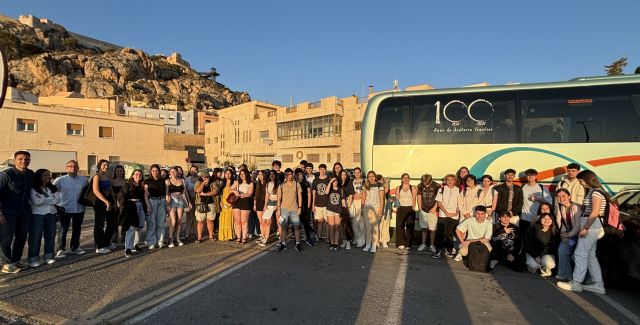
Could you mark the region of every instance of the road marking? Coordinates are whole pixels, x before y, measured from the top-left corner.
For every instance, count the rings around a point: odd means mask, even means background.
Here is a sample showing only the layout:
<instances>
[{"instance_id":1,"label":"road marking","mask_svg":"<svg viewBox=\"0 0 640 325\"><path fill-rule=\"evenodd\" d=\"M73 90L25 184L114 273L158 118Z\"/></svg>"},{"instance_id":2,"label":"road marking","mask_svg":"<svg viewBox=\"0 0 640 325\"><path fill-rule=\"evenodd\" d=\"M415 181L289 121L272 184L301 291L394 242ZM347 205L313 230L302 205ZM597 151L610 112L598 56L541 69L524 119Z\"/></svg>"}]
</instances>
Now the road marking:
<instances>
[{"instance_id":1,"label":"road marking","mask_svg":"<svg viewBox=\"0 0 640 325\"><path fill-rule=\"evenodd\" d=\"M384 324L392 325L390 324L401 324L402 318L401 320L403 306L406 280L406 276L408 267L407 258L407 254L401 255L402 259L400 263L394 287L387 312L387 316Z\"/></svg>"},{"instance_id":2,"label":"road marking","mask_svg":"<svg viewBox=\"0 0 640 325\"><path fill-rule=\"evenodd\" d=\"M210 285L230 274L264 256L272 252L270 251L263 251L263 252L252 257L232 267L221 273L220 273L209 279L180 293L161 303L155 307L137 316L126 321L124 324L136 324L150 317L165 308L185 298Z\"/></svg>"},{"instance_id":3,"label":"road marking","mask_svg":"<svg viewBox=\"0 0 640 325\"><path fill-rule=\"evenodd\" d=\"M629 310L609 297L605 295L598 294L594 294L612 307L629 319L635 324L640 325L640 317Z\"/></svg>"}]
</instances>

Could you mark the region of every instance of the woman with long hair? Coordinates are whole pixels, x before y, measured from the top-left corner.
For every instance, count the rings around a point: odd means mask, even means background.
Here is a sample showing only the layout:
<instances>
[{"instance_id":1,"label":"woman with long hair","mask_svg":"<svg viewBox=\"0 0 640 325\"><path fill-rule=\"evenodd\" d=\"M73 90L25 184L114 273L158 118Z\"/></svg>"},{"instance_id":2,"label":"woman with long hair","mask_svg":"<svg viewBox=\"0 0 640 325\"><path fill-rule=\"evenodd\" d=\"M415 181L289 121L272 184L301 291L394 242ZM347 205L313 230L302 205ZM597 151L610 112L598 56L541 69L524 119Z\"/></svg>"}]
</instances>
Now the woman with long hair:
<instances>
[{"instance_id":1,"label":"woman with long hair","mask_svg":"<svg viewBox=\"0 0 640 325\"><path fill-rule=\"evenodd\" d=\"M526 255L526 264L530 273L535 273L540 269L540 274L544 277L549 277L552 273L552 269L555 268L555 257L557 253L557 230L554 223L554 217L549 213L542 213L539 218L528 230L525 236L524 250Z\"/></svg>"},{"instance_id":2,"label":"woman with long hair","mask_svg":"<svg viewBox=\"0 0 640 325\"><path fill-rule=\"evenodd\" d=\"M233 213L234 227L236 238L236 242L240 244L246 244L248 231L248 220L250 212L253 207L252 197L254 189L254 186L251 180L249 173L246 169L240 169L237 180L231 188L236 196L240 196L233 208Z\"/></svg>"},{"instance_id":3,"label":"woman with long hair","mask_svg":"<svg viewBox=\"0 0 640 325\"><path fill-rule=\"evenodd\" d=\"M56 205L61 202L61 196L57 189L51 182L51 173L45 169L37 169L33 177L33 182L30 193L30 202L32 214L28 238L29 243L28 252L28 262L30 267L40 267L39 256L43 234L44 236L44 259L47 264L51 264L55 263L54 252L56 228Z\"/></svg>"},{"instance_id":4,"label":"woman with long hair","mask_svg":"<svg viewBox=\"0 0 640 325\"><path fill-rule=\"evenodd\" d=\"M184 178L184 180L187 191L189 202L192 206L195 206L195 184L201 179L198 175L199 171L198 166L192 165L189 169L187 177ZM186 214L186 218L185 227L184 231L185 237L189 238L195 235L196 229L195 209L190 209Z\"/></svg>"},{"instance_id":5,"label":"woman with long hair","mask_svg":"<svg viewBox=\"0 0 640 325\"><path fill-rule=\"evenodd\" d=\"M256 213L258 219L260 232L260 236L257 240L258 244L262 242L263 236L262 229L262 218L264 213L266 198L266 188L267 182L268 172L262 170L258 170L256 177L254 201L253 209Z\"/></svg>"},{"instance_id":6,"label":"woman with long hair","mask_svg":"<svg viewBox=\"0 0 640 325\"><path fill-rule=\"evenodd\" d=\"M343 206L346 207L345 197L341 187L340 187L338 178L332 178L329 184L327 211L327 217L329 229L328 234L328 240L330 244L330 251L338 251L338 243L340 232L341 215L340 214ZM337 177L340 177L338 173Z\"/></svg>"},{"instance_id":7,"label":"woman with long hair","mask_svg":"<svg viewBox=\"0 0 640 325\"><path fill-rule=\"evenodd\" d=\"M385 197L385 189L384 185L378 182L376 173L373 171L369 171L364 185L363 198L363 206L365 221L365 246L362 251L376 253L379 236L379 230L378 225L382 216L382 211Z\"/></svg>"},{"instance_id":8,"label":"woman with long hair","mask_svg":"<svg viewBox=\"0 0 640 325\"><path fill-rule=\"evenodd\" d=\"M178 246L183 246L183 243L180 239L180 230L184 213L186 208L193 208L189 202L186 188L183 179L178 177L178 172L176 167L172 167L169 171L169 179L165 180L166 190L166 198L167 208L169 211L170 222L169 229L169 243L168 247L171 248L175 247L176 242Z\"/></svg>"},{"instance_id":9,"label":"woman with long hair","mask_svg":"<svg viewBox=\"0 0 640 325\"><path fill-rule=\"evenodd\" d=\"M340 217L340 225L344 234L344 239L342 242L341 247L350 250L351 248L351 243L354 239L354 231L347 203L348 193L349 189L352 188L351 184L351 180L349 175L346 170L342 169L339 174L338 183L342 195L345 201L344 208L341 208Z\"/></svg>"},{"instance_id":10,"label":"woman with long hair","mask_svg":"<svg viewBox=\"0 0 640 325\"><path fill-rule=\"evenodd\" d=\"M97 173L92 177L91 184L93 192L96 197L94 208L94 241L96 248L96 253L105 254L110 253L115 247L111 246L111 239L116 226L115 203L112 187L112 180L108 175L109 161L105 160L100 160L97 165L98 169Z\"/></svg>"},{"instance_id":11,"label":"woman with long hair","mask_svg":"<svg viewBox=\"0 0 640 325\"><path fill-rule=\"evenodd\" d=\"M112 245L109 249L115 249L116 244L124 244L124 241L127 230L126 228L121 226L122 222L124 207L124 194L122 191L127 181L125 178L125 170L123 165L117 165L114 169L113 173L112 186L113 193L117 210L114 211L116 215L116 222L114 231L111 240ZM121 227L119 232L118 229L119 225Z\"/></svg>"},{"instance_id":12,"label":"woman with long hair","mask_svg":"<svg viewBox=\"0 0 640 325\"><path fill-rule=\"evenodd\" d=\"M555 193L556 202L555 209L555 224L558 228L560 232L560 241L558 249L558 271L556 277L559 280L570 280L573 272L572 261L572 255L578 240L577 236L580 229L578 225L579 219L582 215L582 209L581 205L571 201L571 193L565 188L558 188Z\"/></svg>"},{"instance_id":13,"label":"woman with long hair","mask_svg":"<svg viewBox=\"0 0 640 325\"><path fill-rule=\"evenodd\" d=\"M136 169L122 189L123 203L123 212L120 224L126 231L124 246L125 246L125 257L130 257L133 251L137 251L137 246L139 242L141 229L144 227L145 217L145 196L143 184L143 174L140 169Z\"/></svg>"},{"instance_id":14,"label":"woman with long hair","mask_svg":"<svg viewBox=\"0 0 640 325\"><path fill-rule=\"evenodd\" d=\"M466 188L466 184L464 180L465 180L466 176L469 175L470 171L469 170L466 166L461 166L457 171L455 175L456 182L456 186L462 191Z\"/></svg>"},{"instance_id":15,"label":"woman with long hair","mask_svg":"<svg viewBox=\"0 0 640 325\"><path fill-rule=\"evenodd\" d=\"M267 182L265 186L265 196L264 198L265 204L262 215L260 219L260 223L262 238L258 245L265 247L269 239L271 229L271 225L273 217L276 212L277 208L277 191L279 187L277 174L275 170L271 170L268 174L268 178Z\"/></svg>"},{"instance_id":16,"label":"woman with long hair","mask_svg":"<svg viewBox=\"0 0 640 325\"><path fill-rule=\"evenodd\" d=\"M401 176L401 185L397 187L395 192L399 202L396 214L396 247L400 250L409 250L411 247L415 224L415 209L417 193L417 188L410 184L410 177L408 173L403 173Z\"/></svg>"},{"instance_id":17,"label":"woman with long hair","mask_svg":"<svg viewBox=\"0 0 640 325\"><path fill-rule=\"evenodd\" d=\"M492 208L494 195L493 190L493 179L491 175L486 174L481 177L480 182L480 187L478 190L478 204L484 206L487 210L487 218L494 223L497 223L497 215L494 219L494 212Z\"/></svg>"},{"instance_id":18,"label":"woman with long hair","mask_svg":"<svg viewBox=\"0 0 640 325\"><path fill-rule=\"evenodd\" d=\"M333 166L332 173L330 176L331 177L338 179L339 177L340 172L344 169L342 164L339 162L335 162Z\"/></svg>"},{"instance_id":19,"label":"woman with long hair","mask_svg":"<svg viewBox=\"0 0 640 325\"><path fill-rule=\"evenodd\" d=\"M166 217L167 213L165 200L166 190L166 186L165 181L161 178L159 165L152 164L149 171L149 176L145 181L143 185L145 195L147 218L147 228L146 241L149 249L151 250L157 248L155 247L162 248L164 244Z\"/></svg>"},{"instance_id":20,"label":"woman with long hair","mask_svg":"<svg viewBox=\"0 0 640 325\"><path fill-rule=\"evenodd\" d=\"M592 171L588 170L583 170L576 176L580 183L585 189L586 192L583 203L583 214L576 226L579 227L578 236L578 241L573 255L575 264L573 272L573 280L570 282L558 282L557 285L563 289L579 292L585 290L601 294L606 294L604 286L601 268L596 255L596 248L598 239L604 236L604 231L601 217L605 215L606 206L611 200L611 196L605 191L596 174ZM582 284L585 277L588 270L592 284Z\"/></svg>"},{"instance_id":21,"label":"woman with long hair","mask_svg":"<svg viewBox=\"0 0 640 325\"><path fill-rule=\"evenodd\" d=\"M219 220L218 240L225 241L233 240L233 216L232 205L227 202L227 199L232 191L232 188L234 184L233 178L234 176L234 172L232 168L228 168L224 171L223 176L224 186L222 191L222 195L220 203L221 209Z\"/></svg>"},{"instance_id":22,"label":"woman with long hair","mask_svg":"<svg viewBox=\"0 0 640 325\"><path fill-rule=\"evenodd\" d=\"M464 185L465 183L465 188L460 192L458 200L458 206L462 217L461 222L468 219L473 217L475 208L479 203L479 197L478 192L481 188L476 185L477 178L473 174L468 174L463 180Z\"/></svg>"}]
</instances>

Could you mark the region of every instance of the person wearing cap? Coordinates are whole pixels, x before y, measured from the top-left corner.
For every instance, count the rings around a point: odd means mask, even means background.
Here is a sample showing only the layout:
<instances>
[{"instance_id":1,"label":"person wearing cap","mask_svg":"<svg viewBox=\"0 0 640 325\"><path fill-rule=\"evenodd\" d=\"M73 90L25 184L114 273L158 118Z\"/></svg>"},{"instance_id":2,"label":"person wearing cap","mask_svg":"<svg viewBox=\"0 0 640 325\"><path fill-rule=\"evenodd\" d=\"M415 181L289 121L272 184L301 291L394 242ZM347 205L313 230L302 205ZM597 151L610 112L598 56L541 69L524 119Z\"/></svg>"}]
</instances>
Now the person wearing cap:
<instances>
[{"instance_id":1,"label":"person wearing cap","mask_svg":"<svg viewBox=\"0 0 640 325\"><path fill-rule=\"evenodd\" d=\"M534 168L525 170L526 183L522 185L523 201L522 211L520 215L520 219L519 228L522 233L526 233L532 222L536 221L538 217L537 212L541 202L546 202L550 204L552 200L552 198L547 189L541 184L537 182L537 177L538 173Z\"/></svg>"},{"instance_id":2,"label":"person wearing cap","mask_svg":"<svg viewBox=\"0 0 640 325\"><path fill-rule=\"evenodd\" d=\"M525 266L520 255L522 244L522 238L518 227L510 222L511 214L507 211L503 211L498 217L498 223L494 225L491 244L493 248L491 254L490 268L493 269L498 263L502 263L509 268L515 271L519 272L523 271Z\"/></svg>"}]
</instances>

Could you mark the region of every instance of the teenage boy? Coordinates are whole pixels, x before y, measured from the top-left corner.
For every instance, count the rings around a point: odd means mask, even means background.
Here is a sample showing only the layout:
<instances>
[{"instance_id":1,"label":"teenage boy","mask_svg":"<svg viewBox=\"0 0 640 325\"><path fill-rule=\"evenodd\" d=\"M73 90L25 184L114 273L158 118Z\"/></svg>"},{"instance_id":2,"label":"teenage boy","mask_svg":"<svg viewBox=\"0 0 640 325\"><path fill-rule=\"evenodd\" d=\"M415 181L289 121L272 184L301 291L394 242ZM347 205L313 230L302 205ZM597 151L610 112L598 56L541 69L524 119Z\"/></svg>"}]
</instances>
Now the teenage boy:
<instances>
[{"instance_id":1,"label":"teenage boy","mask_svg":"<svg viewBox=\"0 0 640 325\"><path fill-rule=\"evenodd\" d=\"M278 179L278 183L281 184L283 183L285 179L285 175L284 174L281 170L282 165L281 161L277 160L274 160L272 163L272 169L275 171L277 179Z\"/></svg>"},{"instance_id":2,"label":"teenage boy","mask_svg":"<svg viewBox=\"0 0 640 325\"><path fill-rule=\"evenodd\" d=\"M470 220L460 223L456 229L456 235L460 243L460 258L456 258L457 262L467 256L467 260L479 261L479 259L483 259L479 265L489 265L489 254L492 249L490 242L491 241L493 229L492 224L486 217L487 210L486 207L480 205L475 207L474 212L474 220ZM469 249L471 245L482 245L481 250L471 250ZM484 254L476 253L484 251ZM479 254L479 256L473 255L475 254ZM470 267L467 263L466 267Z\"/></svg>"},{"instance_id":3,"label":"teenage boy","mask_svg":"<svg viewBox=\"0 0 640 325\"><path fill-rule=\"evenodd\" d=\"M300 219L305 232L305 243L309 246L313 246L315 243L312 237L311 217L310 213L311 209L311 193L310 189L311 185L307 182L304 176L304 171L298 167L294 172L295 176L295 180L300 184L302 196L301 206L301 210Z\"/></svg>"},{"instance_id":4,"label":"teenage boy","mask_svg":"<svg viewBox=\"0 0 640 325\"><path fill-rule=\"evenodd\" d=\"M511 216L508 212L504 212L498 216L498 223L493 226L492 245L490 268L493 269L499 262L504 264L509 268L515 271L520 272L524 270L525 266L522 260L520 253L522 245L522 237L520 236L520 232L517 226L509 222Z\"/></svg>"},{"instance_id":5,"label":"teenage boy","mask_svg":"<svg viewBox=\"0 0 640 325\"><path fill-rule=\"evenodd\" d=\"M312 190L313 203L312 210L314 214L314 228L316 231L316 236L322 236L322 228L327 219L326 213L326 209L328 201L328 187L330 179L326 174L327 168L326 164L319 164L319 176L315 178L311 186Z\"/></svg>"},{"instance_id":6,"label":"teenage boy","mask_svg":"<svg viewBox=\"0 0 640 325\"><path fill-rule=\"evenodd\" d=\"M581 185L576 177L579 172L581 168L579 164L575 163L569 163L566 168L566 174L558 184L557 188L564 188L568 190L571 196L571 201L578 204L582 204L585 195L584 191L584 187Z\"/></svg>"},{"instance_id":7,"label":"teenage boy","mask_svg":"<svg viewBox=\"0 0 640 325\"><path fill-rule=\"evenodd\" d=\"M459 212L458 203L459 189L456 185L456 176L452 174L447 174L444 179L445 185L441 187L435 199L439 210L439 214L436 229L436 252L432 254L432 258L441 258L444 250L447 255L451 257L455 256L454 242L455 228L458 224L459 218Z\"/></svg>"},{"instance_id":8,"label":"teenage boy","mask_svg":"<svg viewBox=\"0 0 640 325\"><path fill-rule=\"evenodd\" d=\"M510 168L504 171L505 182L499 185L494 187L494 194L492 210L498 215L506 211L510 213L511 217L510 222L518 227L523 204L523 195L522 188L514 183L516 171Z\"/></svg>"},{"instance_id":9,"label":"teenage boy","mask_svg":"<svg viewBox=\"0 0 640 325\"><path fill-rule=\"evenodd\" d=\"M552 201L551 196L546 188L541 184L537 182L537 178L538 172L534 169L528 169L525 171L525 175L527 182L522 186L523 198L523 203L519 227L521 232L525 234L531 224L536 221L538 217L537 212L541 202L551 203Z\"/></svg>"},{"instance_id":10,"label":"teenage boy","mask_svg":"<svg viewBox=\"0 0 640 325\"><path fill-rule=\"evenodd\" d=\"M285 182L280 185L277 194L278 209L280 217L279 222L283 231L280 237L281 244L278 250L282 252L287 249L286 242L286 233L285 231L289 222L293 225L295 238L295 249L297 252L301 252L300 239L300 216L303 202L302 197L302 191L298 182L294 180L293 172L289 167L285 171Z\"/></svg>"},{"instance_id":11,"label":"teenage boy","mask_svg":"<svg viewBox=\"0 0 640 325\"><path fill-rule=\"evenodd\" d=\"M432 176L429 174L422 175L421 182L416 189L418 189L417 193L419 197L418 204L419 225L422 233L422 240L421 244L418 248L418 251L424 251L426 247L427 231L429 234L430 244L429 249L432 253L436 253L435 240L435 234L438 220L436 198L440 185L432 180Z\"/></svg>"},{"instance_id":12,"label":"teenage boy","mask_svg":"<svg viewBox=\"0 0 640 325\"><path fill-rule=\"evenodd\" d=\"M20 262L26 241L32 215L29 201L33 180L34 174L32 170L28 169L31 159L30 153L26 151L18 151L14 153L14 166L4 171L0 172L0 244L1 248L0 257L0 262L3 264L1 269L2 273L16 273L27 267Z\"/></svg>"},{"instance_id":13,"label":"teenage boy","mask_svg":"<svg viewBox=\"0 0 640 325\"><path fill-rule=\"evenodd\" d=\"M61 195L61 201L60 205L64 208L64 215L61 216L58 231L58 250L55 257L60 258L66 257L66 241L69 228L72 227L70 247L70 253L80 255L86 252L80 249L80 241L81 229L83 222L85 210L85 206L79 203L80 196L82 195L82 189L86 186L88 181L85 177L78 175L79 166L77 161L71 160L66 163L66 168L67 174L54 180L53 184L57 187Z\"/></svg>"}]
</instances>

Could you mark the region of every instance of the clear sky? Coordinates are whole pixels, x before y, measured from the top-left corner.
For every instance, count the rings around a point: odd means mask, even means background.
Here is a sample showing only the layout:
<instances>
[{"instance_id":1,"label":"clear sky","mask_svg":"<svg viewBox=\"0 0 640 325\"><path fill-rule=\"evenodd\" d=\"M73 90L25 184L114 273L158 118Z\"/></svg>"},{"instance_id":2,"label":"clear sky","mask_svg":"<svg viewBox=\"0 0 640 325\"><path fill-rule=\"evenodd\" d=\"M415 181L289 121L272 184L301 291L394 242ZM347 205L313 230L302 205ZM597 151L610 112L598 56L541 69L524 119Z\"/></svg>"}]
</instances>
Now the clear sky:
<instances>
[{"instance_id":1,"label":"clear sky","mask_svg":"<svg viewBox=\"0 0 640 325\"><path fill-rule=\"evenodd\" d=\"M494 84L553 81L604 74L604 66L623 56L630 60L625 73L632 73L640 63L640 0L602 1L591 0L483 1L384 1L334 0L312 1L297 0L171 1L160 0L150 1L120 0L98 1L74 0L1 0L0 13L14 17L28 13L51 19L72 31L123 46L142 49L151 54L178 52L198 70L206 71L214 65L221 74L218 80L234 90L248 91L253 98L287 106L292 95L295 103L334 96L365 95L369 84L376 90L389 89L397 78L401 87L425 83L441 88L460 86L485 81Z\"/></svg>"}]
</instances>

